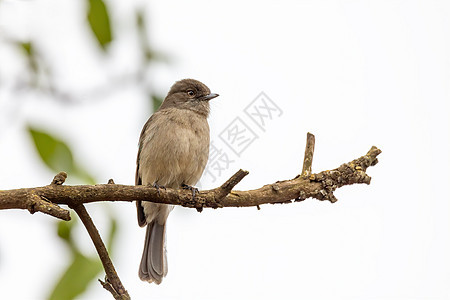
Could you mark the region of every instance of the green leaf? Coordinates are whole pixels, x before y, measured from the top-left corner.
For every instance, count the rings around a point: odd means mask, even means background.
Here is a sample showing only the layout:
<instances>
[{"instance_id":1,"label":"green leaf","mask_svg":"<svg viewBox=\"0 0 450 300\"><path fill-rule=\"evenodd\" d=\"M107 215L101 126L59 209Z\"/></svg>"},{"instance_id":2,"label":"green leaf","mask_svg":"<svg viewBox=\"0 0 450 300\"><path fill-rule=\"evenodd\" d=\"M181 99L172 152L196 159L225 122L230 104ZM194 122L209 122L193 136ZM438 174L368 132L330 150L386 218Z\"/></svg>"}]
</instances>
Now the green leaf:
<instances>
[{"instance_id":1,"label":"green leaf","mask_svg":"<svg viewBox=\"0 0 450 300\"><path fill-rule=\"evenodd\" d=\"M87 0L88 4L88 8L87 17L90 27L98 41L102 49L106 50L107 45L112 41L112 34L111 29L110 20L107 7L104 1L100 0Z\"/></svg>"},{"instance_id":2,"label":"green leaf","mask_svg":"<svg viewBox=\"0 0 450 300\"><path fill-rule=\"evenodd\" d=\"M140 44L142 53L143 53L144 58L147 63L151 61L154 57L154 54L152 50L149 45L147 34L146 25L145 15L143 10L138 10L136 13L135 18L136 16L136 21L139 37Z\"/></svg>"},{"instance_id":3,"label":"green leaf","mask_svg":"<svg viewBox=\"0 0 450 300\"><path fill-rule=\"evenodd\" d=\"M144 14L143 10L138 10L136 13L136 23L140 32L145 32L145 25Z\"/></svg>"},{"instance_id":4,"label":"green leaf","mask_svg":"<svg viewBox=\"0 0 450 300\"><path fill-rule=\"evenodd\" d=\"M151 94L151 98L153 106L153 112L156 112L162 103L163 102L163 98L158 96L152 95Z\"/></svg>"},{"instance_id":5,"label":"green leaf","mask_svg":"<svg viewBox=\"0 0 450 300\"><path fill-rule=\"evenodd\" d=\"M75 253L79 252L79 251L76 245L73 240L72 231L78 219L77 217L73 217L72 220L68 221L58 221L57 224L57 233L60 238L66 243L71 251L71 252Z\"/></svg>"},{"instance_id":6,"label":"green leaf","mask_svg":"<svg viewBox=\"0 0 450 300\"><path fill-rule=\"evenodd\" d=\"M102 265L99 259L89 258L78 252L74 254L73 261L57 283L48 299L51 300L59 300L63 299L67 300L74 299L85 291L90 283L98 276L102 269Z\"/></svg>"},{"instance_id":7,"label":"green leaf","mask_svg":"<svg viewBox=\"0 0 450 300\"><path fill-rule=\"evenodd\" d=\"M36 54L34 44L31 42L18 42L17 44L24 53L28 61L29 68L30 68L34 75L35 74L36 74L38 70L38 64L36 58Z\"/></svg>"},{"instance_id":8,"label":"green leaf","mask_svg":"<svg viewBox=\"0 0 450 300\"><path fill-rule=\"evenodd\" d=\"M64 142L57 138L49 134L44 132L28 126L28 130L32 137L37 150L41 158L46 165L51 169L56 172L63 171L63 170L69 173L75 170L74 162L72 153L68 146Z\"/></svg>"},{"instance_id":9,"label":"green leaf","mask_svg":"<svg viewBox=\"0 0 450 300\"><path fill-rule=\"evenodd\" d=\"M71 233L73 226L74 223L71 221L59 221L57 224L57 235L65 241L70 241L71 239ZM73 220L77 219L75 218L71 219Z\"/></svg>"},{"instance_id":10,"label":"green leaf","mask_svg":"<svg viewBox=\"0 0 450 300\"><path fill-rule=\"evenodd\" d=\"M33 56L34 54L34 47L32 43L30 42L19 42L19 46L24 50L27 56Z\"/></svg>"},{"instance_id":11,"label":"green leaf","mask_svg":"<svg viewBox=\"0 0 450 300\"><path fill-rule=\"evenodd\" d=\"M73 172L73 175L77 177L83 181L84 183L92 185L96 184L96 180L85 170L80 167L81 166L75 165L75 168Z\"/></svg>"},{"instance_id":12,"label":"green leaf","mask_svg":"<svg viewBox=\"0 0 450 300\"><path fill-rule=\"evenodd\" d=\"M168 57L159 52L155 51L151 46L148 38L147 23L146 16L143 9L138 9L135 14L135 20L137 27L138 34L141 52L143 56L145 64L149 64L152 61L156 61L169 62Z\"/></svg>"},{"instance_id":13,"label":"green leaf","mask_svg":"<svg viewBox=\"0 0 450 300\"><path fill-rule=\"evenodd\" d=\"M95 184L96 182L94 178L85 170L77 164L74 160L72 152L65 142L50 134L29 126L27 128L31 135L37 150L42 160L49 168L55 172L66 171L69 176L73 176L88 184Z\"/></svg>"},{"instance_id":14,"label":"green leaf","mask_svg":"<svg viewBox=\"0 0 450 300\"><path fill-rule=\"evenodd\" d=\"M110 226L108 236L106 242L108 251L111 257L112 253L113 247L117 233L117 229L118 223L116 218L111 216L110 219Z\"/></svg>"},{"instance_id":15,"label":"green leaf","mask_svg":"<svg viewBox=\"0 0 450 300\"><path fill-rule=\"evenodd\" d=\"M99 275L102 271L103 267L97 253L91 256L86 256L81 253L76 246L76 242L72 238L72 232L77 223L77 216L72 221L68 222L62 221L58 222L57 226L58 230L58 234L66 244L68 244L72 260L65 271L57 282L48 299L70 299L79 298L80 295L85 292L91 282L96 281ZM112 256L112 250L115 240L118 225L117 220L113 215L112 211L108 210L110 224L108 233L106 243L110 257Z\"/></svg>"}]
</instances>

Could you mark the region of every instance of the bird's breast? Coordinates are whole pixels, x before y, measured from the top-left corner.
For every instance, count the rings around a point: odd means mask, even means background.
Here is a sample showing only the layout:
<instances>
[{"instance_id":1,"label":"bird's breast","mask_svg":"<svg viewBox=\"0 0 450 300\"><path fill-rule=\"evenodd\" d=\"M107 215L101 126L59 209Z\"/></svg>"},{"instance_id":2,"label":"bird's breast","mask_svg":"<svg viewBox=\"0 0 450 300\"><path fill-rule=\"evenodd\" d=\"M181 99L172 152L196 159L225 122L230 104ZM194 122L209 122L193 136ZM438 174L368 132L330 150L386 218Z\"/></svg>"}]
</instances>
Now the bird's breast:
<instances>
[{"instance_id":1,"label":"bird's breast","mask_svg":"<svg viewBox=\"0 0 450 300\"><path fill-rule=\"evenodd\" d=\"M176 112L163 115L155 120L147 129L147 139L143 140L140 159L140 171L143 184L152 184L157 183L166 187L179 188L182 184L195 185L200 178L206 165L209 153L209 127L206 118L192 112L182 113Z\"/></svg>"}]
</instances>

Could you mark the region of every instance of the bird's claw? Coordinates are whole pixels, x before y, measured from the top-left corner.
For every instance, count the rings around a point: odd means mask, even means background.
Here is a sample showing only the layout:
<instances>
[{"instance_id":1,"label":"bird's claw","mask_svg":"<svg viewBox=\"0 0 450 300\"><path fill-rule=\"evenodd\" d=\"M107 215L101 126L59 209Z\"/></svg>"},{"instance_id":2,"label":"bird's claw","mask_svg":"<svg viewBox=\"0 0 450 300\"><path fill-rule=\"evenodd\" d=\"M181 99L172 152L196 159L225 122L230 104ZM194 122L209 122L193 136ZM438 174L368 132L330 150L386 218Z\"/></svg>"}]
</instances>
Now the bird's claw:
<instances>
[{"instance_id":1,"label":"bird's claw","mask_svg":"<svg viewBox=\"0 0 450 300\"><path fill-rule=\"evenodd\" d=\"M162 189L166 190L166 187L158 184L156 183L154 183L153 186L154 187L157 189L158 196L160 196L160 189Z\"/></svg>"},{"instance_id":2,"label":"bird's claw","mask_svg":"<svg viewBox=\"0 0 450 300\"><path fill-rule=\"evenodd\" d=\"M198 188L184 184L182 184L182 188L187 190L191 190L192 192L192 201L196 202L195 201L195 196L197 192L198 194ZM203 207L199 206L201 207L196 207L196 208L198 212L202 212L203 208Z\"/></svg>"},{"instance_id":3,"label":"bird's claw","mask_svg":"<svg viewBox=\"0 0 450 300\"><path fill-rule=\"evenodd\" d=\"M197 192L198 194L198 188L188 185L184 184L182 184L182 188L187 190L191 190L192 192L192 200L195 200L195 196Z\"/></svg>"}]
</instances>

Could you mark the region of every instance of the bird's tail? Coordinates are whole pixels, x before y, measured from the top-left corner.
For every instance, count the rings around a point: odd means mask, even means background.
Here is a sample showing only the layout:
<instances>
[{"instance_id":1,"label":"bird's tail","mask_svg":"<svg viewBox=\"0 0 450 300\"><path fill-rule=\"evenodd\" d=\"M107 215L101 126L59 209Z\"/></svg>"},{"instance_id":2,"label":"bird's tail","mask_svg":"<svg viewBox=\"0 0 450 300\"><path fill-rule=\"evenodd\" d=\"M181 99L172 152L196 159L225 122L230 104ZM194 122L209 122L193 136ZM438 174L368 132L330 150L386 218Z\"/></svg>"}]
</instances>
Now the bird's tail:
<instances>
[{"instance_id":1,"label":"bird's tail","mask_svg":"<svg viewBox=\"0 0 450 300\"><path fill-rule=\"evenodd\" d=\"M144 248L139 270L139 276L141 280L149 282L149 283L154 282L157 284L161 283L162 279L167 273L167 261L165 245L165 224L160 224L155 220L147 225L147 227Z\"/></svg>"}]
</instances>

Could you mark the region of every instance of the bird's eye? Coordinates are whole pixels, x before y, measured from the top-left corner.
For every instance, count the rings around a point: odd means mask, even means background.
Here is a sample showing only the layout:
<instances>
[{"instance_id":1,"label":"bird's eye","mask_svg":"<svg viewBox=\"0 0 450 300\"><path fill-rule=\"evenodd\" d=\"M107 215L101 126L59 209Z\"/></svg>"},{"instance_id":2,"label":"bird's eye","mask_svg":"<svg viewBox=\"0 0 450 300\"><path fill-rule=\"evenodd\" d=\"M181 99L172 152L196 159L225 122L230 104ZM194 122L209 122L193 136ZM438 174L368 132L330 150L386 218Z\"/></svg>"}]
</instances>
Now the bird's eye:
<instances>
[{"instance_id":1,"label":"bird's eye","mask_svg":"<svg viewBox=\"0 0 450 300\"><path fill-rule=\"evenodd\" d=\"M195 94L196 93L192 90L188 90L187 93L190 97L193 97Z\"/></svg>"}]
</instances>

